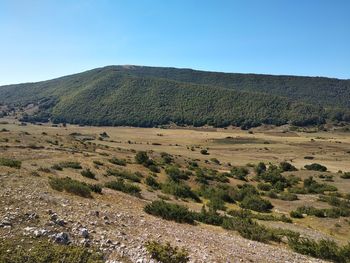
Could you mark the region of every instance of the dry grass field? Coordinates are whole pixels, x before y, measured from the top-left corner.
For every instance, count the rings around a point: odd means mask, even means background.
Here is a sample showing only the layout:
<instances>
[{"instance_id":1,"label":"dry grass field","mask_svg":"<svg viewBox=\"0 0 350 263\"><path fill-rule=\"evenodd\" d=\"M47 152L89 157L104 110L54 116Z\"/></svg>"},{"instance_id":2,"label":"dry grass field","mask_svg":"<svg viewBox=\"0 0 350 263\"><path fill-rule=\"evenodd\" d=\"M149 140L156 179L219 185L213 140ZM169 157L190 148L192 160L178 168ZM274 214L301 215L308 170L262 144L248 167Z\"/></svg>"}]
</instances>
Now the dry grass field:
<instances>
[{"instance_id":1,"label":"dry grass field","mask_svg":"<svg viewBox=\"0 0 350 263\"><path fill-rule=\"evenodd\" d=\"M201 202L195 202L185 198L178 198L147 186L144 180L151 172L148 167L135 163L135 154L140 151L145 151L158 164L160 170L155 177L159 184L166 183L168 176L165 171L166 166L162 161L161 153L167 153L172 156L173 162L185 170L190 162L195 162L202 168L214 169L221 173L230 173L232 167L246 167L248 171L247 180L244 181L230 177L227 184L233 186L241 185L245 183L257 186L254 167L260 162L277 165L285 161L296 167L297 171L283 172L284 176L294 175L304 180L311 176L319 183L325 183L336 187L339 196L344 197L350 193L350 179L343 179L338 171L346 172L350 171L350 134L336 131L324 132L304 132L290 131L288 127L263 127L245 131L235 128L220 129L206 128L191 129L187 128L153 128L66 126L38 125L28 124L24 126L13 119L0 119L0 158L13 159L22 161L20 169L0 165L0 191L1 195L0 216L3 217L10 211L34 209L39 215L50 208L49 204L68 221L84 222L85 208L89 211L99 209L109 212L113 209L118 209L134 218L138 217L148 222L173 224L163 220L157 219L143 212L144 205L160 197L168 199L172 202L185 205L194 211L200 211L203 205L208 203L207 198L201 197ZM139 182L132 182L141 188L142 199L103 187L102 195L93 194L93 199L87 199L64 192L58 192L49 186L49 178L61 178L68 177L89 184L98 184L103 186L106 182L113 181L116 177L106 176L108 169L126 170L131 173L140 172L143 177ZM309 215L302 218L294 218L292 223L258 220L256 221L270 228L288 229L317 240L325 238L334 240L341 245L345 245L350 239L350 217L325 218ZM298 200L288 201L262 196L273 204L273 208L269 214L279 216L284 215L288 217L290 212L301 206L311 206L321 209L332 208L330 204L319 200L319 194L297 194ZM187 244L189 236L182 235L183 242L177 245L188 245L191 258L200 262L232 260L229 244L221 247L209 242L204 250L205 259L201 258L200 250L203 244L197 243L198 247ZM126 234L136 237L146 236L174 242L174 237L162 226L158 237L156 233L144 233L142 227L125 230ZM61 170L53 169L54 165L69 161L77 162L85 169L89 169L96 175L95 180L81 176L82 169L65 168ZM231 235L239 237L234 231L229 233L221 228L204 224L198 226L186 226L186 232L190 227L201 229L201 234L207 232L214 236ZM0 228L0 238L16 237L23 233L23 223L20 227ZM118 252L112 251L110 255L118 254L117 258L125 262L132 261L141 256L131 249L123 255L121 248ZM246 251L239 256L234 254L237 259L265 262L269 260L261 255L251 254ZM327 172L305 170L304 166L312 163L318 163L327 167ZM295 260L295 254L283 243L262 246L280 246L291 255L289 260ZM192 176L186 183L195 191L199 189L199 185ZM114 157L125 161L125 165L117 165L108 161ZM238 203L227 203L226 210L239 210ZM107 235L110 230L106 230L96 224L95 234L100 230ZM44 205L42 201L48 199L52 200ZM67 202L67 211L61 202ZM208 251L222 249L221 253ZM276 255L276 262L283 259ZM202 150L207 150L207 154L203 154ZM170 228L180 224L174 223Z\"/></svg>"}]
</instances>

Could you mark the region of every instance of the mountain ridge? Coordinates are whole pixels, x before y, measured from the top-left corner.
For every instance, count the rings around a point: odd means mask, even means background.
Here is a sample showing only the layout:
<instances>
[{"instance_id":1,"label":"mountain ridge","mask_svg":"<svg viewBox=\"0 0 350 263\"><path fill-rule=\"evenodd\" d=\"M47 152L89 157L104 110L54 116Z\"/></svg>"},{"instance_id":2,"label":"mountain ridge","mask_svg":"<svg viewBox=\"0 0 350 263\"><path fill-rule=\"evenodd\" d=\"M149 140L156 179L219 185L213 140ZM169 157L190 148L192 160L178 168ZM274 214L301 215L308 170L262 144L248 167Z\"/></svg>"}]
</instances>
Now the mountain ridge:
<instances>
[{"instance_id":1,"label":"mountain ridge","mask_svg":"<svg viewBox=\"0 0 350 263\"><path fill-rule=\"evenodd\" d=\"M8 105L23 106L32 103L39 106L39 112L33 116L24 116L23 120L34 121L44 121L50 119L56 122L68 122L80 124L105 125L155 126L174 122L181 125L192 125L199 126L207 124L217 126L237 125L247 128L265 123L279 125L287 123L293 123L297 125L320 124L324 123L326 119L347 120L349 116L350 102L350 81L323 77L304 77L267 75L259 74L227 73L200 71L189 69L127 65L119 66L107 66L40 82L16 84L0 86L0 103Z\"/></svg>"}]
</instances>

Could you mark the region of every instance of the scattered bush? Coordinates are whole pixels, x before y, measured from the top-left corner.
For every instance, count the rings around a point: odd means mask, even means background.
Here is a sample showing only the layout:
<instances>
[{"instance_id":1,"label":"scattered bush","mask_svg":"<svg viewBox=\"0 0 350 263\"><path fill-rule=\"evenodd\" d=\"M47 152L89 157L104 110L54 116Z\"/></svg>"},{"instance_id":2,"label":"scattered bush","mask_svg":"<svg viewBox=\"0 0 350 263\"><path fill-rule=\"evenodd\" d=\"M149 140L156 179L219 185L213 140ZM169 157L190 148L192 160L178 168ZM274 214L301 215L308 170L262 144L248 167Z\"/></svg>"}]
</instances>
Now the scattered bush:
<instances>
[{"instance_id":1,"label":"scattered bush","mask_svg":"<svg viewBox=\"0 0 350 263\"><path fill-rule=\"evenodd\" d=\"M0 166L4 166L20 169L21 167L21 161L13 159L4 158L0 158Z\"/></svg>"},{"instance_id":2,"label":"scattered bush","mask_svg":"<svg viewBox=\"0 0 350 263\"><path fill-rule=\"evenodd\" d=\"M272 185L269 183L259 183L257 186L258 189L262 191L270 191L272 189Z\"/></svg>"},{"instance_id":3,"label":"scattered bush","mask_svg":"<svg viewBox=\"0 0 350 263\"><path fill-rule=\"evenodd\" d=\"M173 162L173 157L169 154L165 152L161 152L163 153L160 153L161 157L162 158L164 163L167 164L169 164Z\"/></svg>"},{"instance_id":4,"label":"scattered bush","mask_svg":"<svg viewBox=\"0 0 350 263\"><path fill-rule=\"evenodd\" d=\"M141 189L137 186L132 184L126 183L125 183L123 179L119 179L116 181L107 182L105 185L105 187L115 190L130 194L136 196L140 196Z\"/></svg>"},{"instance_id":5,"label":"scattered bush","mask_svg":"<svg viewBox=\"0 0 350 263\"><path fill-rule=\"evenodd\" d=\"M350 261L350 244L340 247L336 242L332 240L324 239L317 241L312 240L307 238L295 237L290 238L288 243L291 248L298 253L308 255L314 257L332 261L337 262L345 263Z\"/></svg>"},{"instance_id":6,"label":"scattered bush","mask_svg":"<svg viewBox=\"0 0 350 263\"><path fill-rule=\"evenodd\" d=\"M350 172L346 172L342 174L339 176L344 179L350 179Z\"/></svg>"},{"instance_id":7,"label":"scattered bush","mask_svg":"<svg viewBox=\"0 0 350 263\"><path fill-rule=\"evenodd\" d=\"M58 164L54 164L51 168L55 170L61 171L64 169Z\"/></svg>"},{"instance_id":8,"label":"scattered bush","mask_svg":"<svg viewBox=\"0 0 350 263\"><path fill-rule=\"evenodd\" d=\"M124 159L119 159L115 157L114 157L108 161L110 162L110 163L121 166L126 166L126 160Z\"/></svg>"},{"instance_id":9,"label":"scattered bush","mask_svg":"<svg viewBox=\"0 0 350 263\"><path fill-rule=\"evenodd\" d=\"M146 152L144 151L140 151L135 155L135 159L136 163L141 164L145 164L149 159L149 158Z\"/></svg>"},{"instance_id":10,"label":"scattered bush","mask_svg":"<svg viewBox=\"0 0 350 263\"><path fill-rule=\"evenodd\" d=\"M101 194L102 192L102 186L97 184L90 184L88 185L91 190L92 191L96 193Z\"/></svg>"},{"instance_id":11,"label":"scattered bush","mask_svg":"<svg viewBox=\"0 0 350 263\"><path fill-rule=\"evenodd\" d=\"M76 263L76 262L83 263L100 263L104 262L102 254L98 252L94 249L81 247L80 246L72 245L66 246L64 245L54 244L43 239L37 240L36 239L29 242L23 241L19 243L12 240L5 241L3 240L0 241L0 262L23 263L44 263L53 262Z\"/></svg>"},{"instance_id":12,"label":"scattered bush","mask_svg":"<svg viewBox=\"0 0 350 263\"><path fill-rule=\"evenodd\" d=\"M273 207L273 206L270 201L263 199L260 197L256 195L251 195L253 196L245 196L240 205L243 208L248 209L259 212L269 212Z\"/></svg>"},{"instance_id":13,"label":"scattered bush","mask_svg":"<svg viewBox=\"0 0 350 263\"><path fill-rule=\"evenodd\" d=\"M49 181L50 186L55 190L60 191L64 191L87 198L91 198L92 196L90 187L86 184L82 182L66 177L64 178L50 178Z\"/></svg>"},{"instance_id":14,"label":"scattered bush","mask_svg":"<svg viewBox=\"0 0 350 263\"><path fill-rule=\"evenodd\" d=\"M173 181L178 182L182 179L182 180L186 180L189 179L189 175L193 174L190 171L186 172L182 170L175 166L168 166L165 170L166 173Z\"/></svg>"},{"instance_id":15,"label":"scattered bush","mask_svg":"<svg viewBox=\"0 0 350 263\"><path fill-rule=\"evenodd\" d=\"M156 190L159 189L160 189L160 185L157 181L153 176L148 176L147 178L146 176L145 182L147 185Z\"/></svg>"},{"instance_id":16,"label":"scattered bush","mask_svg":"<svg viewBox=\"0 0 350 263\"><path fill-rule=\"evenodd\" d=\"M326 191L337 191L337 189L335 186L327 184L321 184L317 182L310 176L310 177L304 180L304 187L307 193L309 193L313 194L318 193L318 194L323 193Z\"/></svg>"},{"instance_id":17,"label":"scattered bush","mask_svg":"<svg viewBox=\"0 0 350 263\"><path fill-rule=\"evenodd\" d=\"M179 198L190 198L196 201L196 202L200 202L200 200L198 196L193 192L189 186L183 183L177 183L173 181L170 181L162 185L162 191L167 194L171 194Z\"/></svg>"},{"instance_id":18,"label":"scattered bush","mask_svg":"<svg viewBox=\"0 0 350 263\"><path fill-rule=\"evenodd\" d=\"M194 220L193 213L189 211L187 207L180 205L176 204L168 203L162 200L157 200L150 203L145 206L144 211L149 214L160 217L164 218L163 219L175 221L179 223L186 223L193 224Z\"/></svg>"},{"instance_id":19,"label":"scattered bush","mask_svg":"<svg viewBox=\"0 0 350 263\"><path fill-rule=\"evenodd\" d=\"M99 166L103 166L103 163L101 161L95 160L93 162L94 164Z\"/></svg>"},{"instance_id":20,"label":"scattered bush","mask_svg":"<svg viewBox=\"0 0 350 263\"><path fill-rule=\"evenodd\" d=\"M287 162L281 162L280 165L281 170L284 171L297 171L297 168L291 164Z\"/></svg>"},{"instance_id":21,"label":"scattered bush","mask_svg":"<svg viewBox=\"0 0 350 263\"><path fill-rule=\"evenodd\" d=\"M132 173L128 171L112 169L108 169L107 171L107 175L110 176L114 176L129 180L135 182L140 183L142 178L143 177L141 173L138 172Z\"/></svg>"},{"instance_id":22,"label":"scattered bush","mask_svg":"<svg viewBox=\"0 0 350 263\"><path fill-rule=\"evenodd\" d=\"M96 179L96 175L89 169L84 169L86 170L81 171L81 175L87 178L94 179Z\"/></svg>"},{"instance_id":23,"label":"scattered bush","mask_svg":"<svg viewBox=\"0 0 350 263\"><path fill-rule=\"evenodd\" d=\"M291 211L290 214L291 217L294 218L303 218L303 214L299 211L295 210L296 211Z\"/></svg>"},{"instance_id":24,"label":"scattered bush","mask_svg":"<svg viewBox=\"0 0 350 263\"><path fill-rule=\"evenodd\" d=\"M61 166L63 168L81 169L82 169L82 167L79 162L68 161L66 162L62 162L58 165Z\"/></svg>"},{"instance_id":25,"label":"scattered bush","mask_svg":"<svg viewBox=\"0 0 350 263\"><path fill-rule=\"evenodd\" d=\"M149 253L150 253L152 258L162 263L185 263L189 261L189 257L188 253L184 248L180 249L177 247L172 247L169 242L164 245L158 242L154 241L150 242L146 242L146 248Z\"/></svg>"},{"instance_id":26,"label":"scattered bush","mask_svg":"<svg viewBox=\"0 0 350 263\"><path fill-rule=\"evenodd\" d=\"M233 177L237 179L245 181L247 180L246 177L248 175L249 171L245 168L239 168L235 167L231 169L230 173L232 176Z\"/></svg>"},{"instance_id":27,"label":"scattered bush","mask_svg":"<svg viewBox=\"0 0 350 263\"><path fill-rule=\"evenodd\" d=\"M303 166L308 170L310 170L323 172L327 171L327 167L326 167L322 165L317 163L313 163L313 164Z\"/></svg>"},{"instance_id":28,"label":"scattered bush","mask_svg":"<svg viewBox=\"0 0 350 263\"><path fill-rule=\"evenodd\" d=\"M201 151L200 149L200 153L203 155L209 155L208 151L206 149L202 149Z\"/></svg>"}]
</instances>

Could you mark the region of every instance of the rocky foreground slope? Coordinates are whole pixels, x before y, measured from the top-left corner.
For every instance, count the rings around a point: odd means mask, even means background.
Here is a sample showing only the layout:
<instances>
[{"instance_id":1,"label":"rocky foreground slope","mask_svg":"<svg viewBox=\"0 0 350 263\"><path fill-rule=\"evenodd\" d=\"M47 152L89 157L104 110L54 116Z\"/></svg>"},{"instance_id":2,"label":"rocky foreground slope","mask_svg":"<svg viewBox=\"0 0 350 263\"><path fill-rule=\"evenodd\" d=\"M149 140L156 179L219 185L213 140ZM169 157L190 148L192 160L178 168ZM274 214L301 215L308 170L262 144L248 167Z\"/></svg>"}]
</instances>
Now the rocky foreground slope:
<instances>
[{"instance_id":1,"label":"rocky foreground slope","mask_svg":"<svg viewBox=\"0 0 350 263\"><path fill-rule=\"evenodd\" d=\"M187 248L190 253L191 262L321 262L321 261L298 254L282 248L244 239L234 233L230 233L219 228L202 225L192 226L166 221L149 215L143 212L143 207L147 200L143 200L111 190L104 189L104 195L92 200L54 191L47 185L47 178L28 175L25 171L3 171L0 174L0 239L46 238L59 243L75 243L86 246L92 245L101 248L106 254L109 262L152 262L144 247L145 241L152 240L168 241L173 245Z\"/></svg>"}]
</instances>

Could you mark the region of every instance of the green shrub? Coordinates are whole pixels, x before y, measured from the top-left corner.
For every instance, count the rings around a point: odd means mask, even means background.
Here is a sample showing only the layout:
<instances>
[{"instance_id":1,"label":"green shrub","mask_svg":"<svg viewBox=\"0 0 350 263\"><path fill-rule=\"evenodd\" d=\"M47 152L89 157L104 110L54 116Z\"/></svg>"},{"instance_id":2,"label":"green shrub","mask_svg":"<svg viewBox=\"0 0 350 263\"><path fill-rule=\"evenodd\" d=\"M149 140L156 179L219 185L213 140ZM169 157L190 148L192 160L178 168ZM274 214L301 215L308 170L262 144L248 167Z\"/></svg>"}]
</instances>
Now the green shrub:
<instances>
[{"instance_id":1,"label":"green shrub","mask_svg":"<svg viewBox=\"0 0 350 263\"><path fill-rule=\"evenodd\" d=\"M243 237L248 239L266 243L270 241L280 241L280 237L278 236L272 231L264 226L258 224L250 219L236 218L224 218L222 226L225 229L237 231Z\"/></svg>"},{"instance_id":2,"label":"green shrub","mask_svg":"<svg viewBox=\"0 0 350 263\"><path fill-rule=\"evenodd\" d=\"M303 166L308 170L318 171L323 172L327 171L327 167L324 166L320 164L316 163L311 163L313 164Z\"/></svg>"},{"instance_id":3,"label":"green shrub","mask_svg":"<svg viewBox=\"0 0 350 263\"><path fill-rule=\"evenodd\" d=\"M303 214L299 211L295 210L296 211L291 211L290 214L291 217L294 218L303 218Z\"/></svg>"},{"instance_id":4,"label":"green shrub","mask_svg":"<svg viewBox=\"0 0 350 263\"><path fill-rule=\"evenodd\" d=\"M101 161L95 160L93 162L94 164L99 166L103 166L103 163Z\"/></svg>"},{"instance_id":5,"label":"green shrub","mask_svg":"<svg viewBox=\"0 0 350 263\"><path fill-rule=\"evenodd\" d=\"M272 189L272 185L269 183L259 183L257 186L258 189L262 191L270 191Z\"/></svg>"},{"instance_id":6,"label":"green shrub","mask_svg":"<svg viewBox=\"0 0 350 263\"><path fill-rule=\"evenodd\" d=\"M182 180L186 180L189 179L190 172L188 173L184 171L179 169L178 167L174 166L168 166L165 170L166 173L173 181L178 182L182 179Z\"/></svg>"},{"instance_id":7,"label":"green shrub","mask_svg":"<svg viewBox=\"0 0 350 263\"><path fill-rule=\"evenodd\" d=\"M254 195L250 196L245 196L240 205L243 208L248 209L259 212L269 212L273 207L273 206L270 201L261 198L261 197Z\"/></svg>"},{"instance_id":8,"label":"green shrub","mask_svg":"<svg viewBox=\"0 0 350 263\"><path fill-rule=\"evenodd\" d=\"M55 170L61 171L64 169L58 164L54 164L51 168Z\"/></svg>"},{"instance_id":9,"label":"green shrub","mask_svg":"<svg viewBox=\"0 0 350 263\"><path fill-rule=\"evenodd\" d=\"M169 164L173 162L173 157L169 154L165 152L161 152L160 154L162 159L164 160L162 161L166 164Z\"/></svg>"},{"instance_id":10,"label":"green shrub","mask_svg":"<svg viewBox=\"0 0 350 263\"><path fill-rule=\"evenodd\" d=\"M158 242L154 241L146 243L146 247L147 251L151 254L151 258L152 258L162 263L185 263L189 261L189 257L188 253L184 248L180 249L177 247L172 247L169 242L164 245Z\"/></svg>"},{"instance_id":11,"label":"green shrub","mask_svg":"<svg viewBox=\"0 0 350 263\"><path fill-rule=\"evenodd\" d=\"M112 169L108 169L107 171L107 175L110 176L114 176L129 180L135 182L140 183L142 178L142 174L137 172L133 173L132 173L128 171Z\"/></svg>"},{"instance_id":12,"label":"green shrub","mask_svg":"<svg viewBox=\"0 0 350 263\"><path fill-rule=\"evenodd\" d=\"M186 223L193 224L194 222L194 218L193 213L189 211L187 207L180 205L176 204L168 203L162 200L157 200L148 204L144 207L144 211L149 214L163 218L163 219L175 221L179 223Z\"/></svg>"},{"instance_id":13,"label":"green shrub","mask_svg":"<svg viewBox=\"0 0 350 263\"><path fill-rule=\"evenodd\" d=\"M132 184L126 183L125 183L123 179L119 179L116 181L107 182L105 185L105 187L115 190L130 194L136 196L140 196L141 189L137 186Z\"/></svg>"},{"instance_id":14,"label":"green shrub","mask_svg":"<svg viewBox=\"0 0 350 263\"><path fill-rule=\"evenodd\" d=\"M201 151L200 149L200 153L204 155L209 155L208 151L206 149L202 149Z\"/></svg>"},{"instance_id":15,"label":"green shrub","mask_svg":"<svg viewBox=\"0 0 350 263\"><path fill-rule=\"evenodd\" d=\"M144 151L140 151L135 155L135 159L136 163L141 164L142 164L146 163L149 159L149 158L146 152Z\"/></svg>"},{"instance_id":16,"label":"green shrub","mask_svg":"<svg viewBox=\"0 0 350 263\"><path fill-rule=\"evenodd\" d=\"M12 159L4 158L0 158L0 166L4 166L20 169L21 167L21 161Z\"/></svg>"},{"instance_id":17,"label":"green shrub","mask_svg":"<svg viewBox=\"0 0 350 263\"><path fill-rule=\"evenodd\" d=\"M116 165L122 166L126 166L126 160L124 159L119 159L115 157L111 158L113 159L109 159L109 162Z\"/></svg>"},{"instance_id":18,"label":"green shrub","mask_svg":"<svg viewBox=\"0 0 350 263\"><path fill-rule=\"evenodd\" d=\"M96 179L96 175L89 169L84 169L86 170L81 171L81 175L87 178L94 179Z\"/></svg>"},{"instance_id":19,"label":"green shrub","mask_svg":"<svg viewBox=\"0 0 350 263\"><path fill-rule=\"evenodd\" d=\"M79 162L68 161L66 162L62 162L58 165L61 166L63 168L81 169L82 169L82 167Z\"/></svg>"},{"instance_id":20,"label":"green shrub","mask_svg":"<svg viewBox=\"0 0 350 263\"><path fill-rule=\"evenodd\" d=\"M102 193L102 186L97 184L90 184L88 185L92 192L94 192L100 194Z\"/></svg>"},{"instance_id":21,"label":"green shrub","mask_svg":"<svg viewBox=\"0 0 350 263\"><path fill-rule=\"evenodd\" d=\"M281 162L280 165L281 170L284 171L297 171L297 168L291 164L287 162Z\"/></svg>"},{"instance_id":22,"label":"green shrub","mask_svg":"<svg viewBox=\"0 0 350 263\"><path fill-rule=\"evenodd\" d=\"M231 176L237 179L245 181L247 180L246 177L247 176L249 172L248 169L247 169L243 167L239 168L236 167L232 168L230 172Z\"/></svg>"},{"instance_id":23,"label":"green shrub","mask_svg":"<svg viewBox=\"0 0 350 263\"><path fill-rule=\"evenodd\" d=\"M344 179L350 179L350 172L346 172L342 174L339 176Z\"/></svg>"},{"instance_id":24,"label":"green shrub","mask_svg":"<svg viewBox=\"0 0 350 263\"><path fill-rule=\"evenodd\" d=\"M157 181L153 176L148 176L147 178L146 176L145 182L147 185L156 190L159 189L160 189L160 185Z\"/></svg>"},{"instance_id":25,"label":"green shrub","mask_svg":"<svg viewBox=\"0 0 350 263\"><path fill-rule=\"evenodd\" d=\"M190 198L196 201L196 202L200 202L200 200L196 193L193 192L189 186L183 183L178 183L171 181L161 185L163 186L161 188L163 192L167 194L171 194L179 198Z\"/></svg>"},{"instance_id":26,"label":"green shrub","mask_svg":"<svg viewBox=\"0 0 350 263\"><path fill-rule=\"evenodd\" d=\"M307 193L313 193L311 194L320 193L318 194L323 193L326 191L337 191L337 189L335 186L327 184L321 184L315 181L311 175L310 177L304 180L304 188L305 188Z\"/></svg>"},{"instance_id":27,"label":"green shrub","mask_svg":"<svg viewBox=\"0 0 350 263\"><path fill-rule=\"evenodd\" d=\"M53 262L76 263L76 262L83 263L100 263L104 262L103 255L94 249L81 247L74 245L65 246L65 245L54 244L42 239L34 239L29 242L23 241L19 243L11 240L5 241L0 239L0 262L19 263L48 263Z\"/></svg>"},{"instance_id":28,"label":"green shrub","mask_svg":"<svg viewBox=\"0 0 350 263\"><path fill-rule=\"evenodd\" d=\"M345 263L350 261L350 244L340 247L336 242L332 240L324 239L317 241L312 240L307 238L303 238L297 237L299 238L289 238L288 245L296 252L314 257L332 261L337 262Z\"/></svg>"},{"instance_id":29,"label":"green shrub","mask_svg":"<svg viewBox=\"0 0 350 263\"><path fill-rule=\"evenodd\" d=\"M297 195L292 193L287 192L283 192L277 197L280 199L286 201L293 201L298 200L298 199Z\"/></svg>"},{"instance_id":30,"label":"green shrub","mask_svg":"<svg viewBox=\"0 0 350 263\"><path fill-rule=\"evenodd\" d=\"M154 173L159 173L160 172L160 168L156 165L154 164L149 165L147 166L150 171Z\"/></svg>"},{"instance_id":31,"label":"green shrub","mask_svg":"<svg viewBox=\"0 0 350 263\"><path fill-rule=\"evenodd\" d=\"M266 166L263 162L259 162L255 168L255 171L257 175L258 176L262 175L266 170Z\"/></svg>"},{"instance_id":32,"label":"green shrub","mask_svg":"<svg viewBox=\"0 0 350 263\"><path fill-rule=\"evenodd\" d=\"M86 184L82 182L67 177L63 178L49 178L49 183L51 187L55 190L60 191L64 191L77 195L87 198L91 198L92 196L90 187Z\"/></svg>"}]
</instances>

